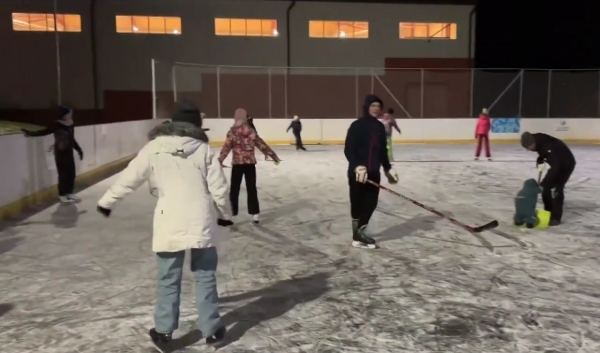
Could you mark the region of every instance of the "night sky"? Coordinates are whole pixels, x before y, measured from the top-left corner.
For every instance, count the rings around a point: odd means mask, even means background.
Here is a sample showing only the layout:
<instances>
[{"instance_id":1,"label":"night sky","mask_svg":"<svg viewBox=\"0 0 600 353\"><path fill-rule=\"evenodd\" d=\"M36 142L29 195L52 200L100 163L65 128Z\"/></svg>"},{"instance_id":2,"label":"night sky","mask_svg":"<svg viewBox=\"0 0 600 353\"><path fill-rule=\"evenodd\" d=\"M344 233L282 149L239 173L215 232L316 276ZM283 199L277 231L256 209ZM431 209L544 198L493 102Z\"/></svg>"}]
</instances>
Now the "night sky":
<instances>
[{"instance_id":1,"label":"night sky","mask_svg":"<svg viewBox=\"0 0 600 353\"><path fill-rule=\"evenodd\" d=\"M529 5L516 5L521 2L509 0L500 1L494 0L480 0L477 11L475 66L482 68L531 68L554 69L577 69L600 68L600 4L597 0L579 1L547 1L540 6L538 1L522 0Z\"/></svg>"}]
</instances>

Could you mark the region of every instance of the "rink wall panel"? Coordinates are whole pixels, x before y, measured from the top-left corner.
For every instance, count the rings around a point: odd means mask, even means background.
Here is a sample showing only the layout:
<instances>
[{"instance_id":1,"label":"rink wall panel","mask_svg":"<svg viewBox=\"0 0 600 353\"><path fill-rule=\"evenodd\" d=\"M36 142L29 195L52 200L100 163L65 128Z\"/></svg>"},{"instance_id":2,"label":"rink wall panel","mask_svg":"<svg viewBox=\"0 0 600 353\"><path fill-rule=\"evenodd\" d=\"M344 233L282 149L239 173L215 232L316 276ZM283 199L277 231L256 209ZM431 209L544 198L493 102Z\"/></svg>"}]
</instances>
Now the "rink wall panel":
<instances>
[{"instance_id":1,"label":"rink wall panel","mask_svg":"<svg viewBox=\"0 0 600 353\"><path fill-rule=\"evenodd\" d=\"M449 143L474 143L474 132L477 119L398 119L397 123L402 131L401 135L395 133L394 143L428 143L432 144ZM600 118L583 118L581 119L520 119L520 133L490 133L490 141L498 143L517 143L523 131L546 133L569 142L582 143L600 143ZM303 128L302 135L304 143L311 144L343 144L349 126L355 120L351 119L302 119ZM275 119L255 119L254 123L260 136L270 144L290 144L293 140L292 132L286 132L291 120ZM206 119L204 125L211 129L208 133L212 144L221 145L224 141L227 132L233 123L233 119Z\"/></svg>"},{"instance_id":2,"label":"rink wall panel","mask_svg":"<svg viewBox=\"0 0 600 353\"><path fill-rule=\"evenodd\" d=\"M2 183L0 190L0 220L15 215L31 207L57 197L57 176L52 147L54 140L52 135L44 137L32 138L26 138L21 134L0 136L0 150L6 151L0 155L0 179ZM92 184L100 180L108 173L125 165L147 141L147 134L151 128L162 122L161 120L145 120L101 125L77 127L75 131L75 136L84 153L84 159L80 161L76 153L77 185Z\"/></svg>"}]
</instances>

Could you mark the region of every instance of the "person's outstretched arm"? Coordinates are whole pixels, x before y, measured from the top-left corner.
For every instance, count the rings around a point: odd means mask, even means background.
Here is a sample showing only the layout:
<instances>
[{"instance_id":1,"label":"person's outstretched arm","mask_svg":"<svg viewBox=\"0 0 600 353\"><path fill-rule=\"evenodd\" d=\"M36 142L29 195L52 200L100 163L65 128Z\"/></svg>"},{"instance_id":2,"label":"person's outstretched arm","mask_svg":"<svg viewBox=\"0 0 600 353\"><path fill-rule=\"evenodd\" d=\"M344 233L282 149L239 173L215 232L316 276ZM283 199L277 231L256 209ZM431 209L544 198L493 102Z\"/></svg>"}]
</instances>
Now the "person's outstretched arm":
<instances>
[{"instance_id":1,"label":"person's outstretched arm","mask_svg":"<svg viewBox=\"0 0 600 353\"><path fill-rule=\"evenodd\" d=\"M229 190L227 180L222 168L221 162L211 150L209 146L206 158L207 174L207 181L208 189L212 198L214 201L221 218L228 220L232 218L231 208L229 198Z\"/></svg>"},{"instance_id":2,"label":"person's outstretched arm","mask_svg":"<svg viewBox=\"0 0 600 353\"><path fill-rule=\"evenodd\" d=\"M143 148L119 176L115 182L103 196L98 203L98 206L110 210L116 202L121 200L141 186L148 178L150 173L150 165L148 155Z\"/></svg>"}]
</instances>

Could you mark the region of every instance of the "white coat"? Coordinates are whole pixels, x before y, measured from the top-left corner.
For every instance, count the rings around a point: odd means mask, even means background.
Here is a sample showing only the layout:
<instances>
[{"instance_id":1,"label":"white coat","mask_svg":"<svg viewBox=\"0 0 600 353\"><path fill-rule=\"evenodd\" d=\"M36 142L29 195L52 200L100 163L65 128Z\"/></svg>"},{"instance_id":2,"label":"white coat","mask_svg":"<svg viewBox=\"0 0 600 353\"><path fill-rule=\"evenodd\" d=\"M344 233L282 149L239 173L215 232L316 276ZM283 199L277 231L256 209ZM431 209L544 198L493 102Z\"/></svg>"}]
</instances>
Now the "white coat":
<instances>
[{"instance_id":1,"label":"white coat","mask_svg":"<svg viewBox=\"0 0 600 353\"><path fill-rule=\"evenodd\" d=\"M146 144L100 200L97 205L111 210L115 203L134 191L147 181L150 185L151 193L158 198L154 214L152 251L157 252L176 252L193 248L203 248L217 246L219 239L225 236L226 229L217 225L217 218L231 219L227 180L217 157L208 144L208 139L201 129L185 123L168 123L156 127L150 134L151 141Z\"/></svg>"}]
</instances>

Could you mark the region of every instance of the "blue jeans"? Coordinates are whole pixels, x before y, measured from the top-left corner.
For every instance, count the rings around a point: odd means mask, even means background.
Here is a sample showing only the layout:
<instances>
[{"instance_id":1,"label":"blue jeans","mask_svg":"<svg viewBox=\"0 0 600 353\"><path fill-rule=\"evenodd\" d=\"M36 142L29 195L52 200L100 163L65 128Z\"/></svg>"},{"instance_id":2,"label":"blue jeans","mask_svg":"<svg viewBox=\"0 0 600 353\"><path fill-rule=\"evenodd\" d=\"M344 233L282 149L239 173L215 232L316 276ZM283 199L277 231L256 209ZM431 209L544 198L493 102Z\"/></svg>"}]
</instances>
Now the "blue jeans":
<instances>
[{"instance_id":1,"label":"blue jeans","mask_svg":"<svg viewBox=\"0 0 600 353\"><path fill-rule=\"evenodd\" d=\"M218 262L218 255L215 247L200 249L191 249L191 270L194 274L195 282L196 305L199 317L199 329L204 337L211 336L221 325L221 320L218 308L218 299L217 286L215 274ZM173 333L178 327L181 288L185 251L178 252L163 252L157 253L158 267L158 299L155 314L155 328L158 333Z\"/></svg>"}]
</instances>

